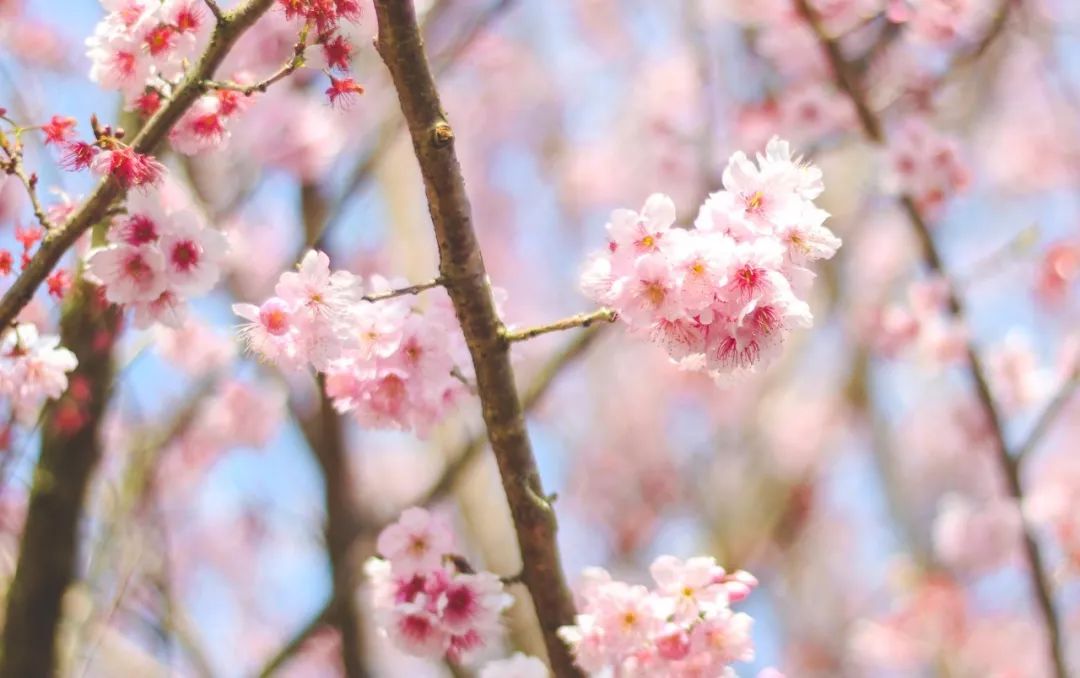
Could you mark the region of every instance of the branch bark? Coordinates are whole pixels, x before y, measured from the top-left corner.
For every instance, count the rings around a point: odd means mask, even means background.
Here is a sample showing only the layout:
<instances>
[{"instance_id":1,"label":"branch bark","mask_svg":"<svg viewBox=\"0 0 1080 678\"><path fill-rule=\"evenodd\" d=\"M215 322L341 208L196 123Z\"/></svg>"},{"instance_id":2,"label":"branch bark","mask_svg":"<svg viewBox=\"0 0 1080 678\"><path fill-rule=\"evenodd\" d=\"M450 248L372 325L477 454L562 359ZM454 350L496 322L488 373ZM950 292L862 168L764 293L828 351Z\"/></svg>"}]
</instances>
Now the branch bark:
<instances>
[{"instance_id":1,"label":"branch bark","mask_svg":"<svg viewBox=\"0 0 1080 678\"><path fill-rule=\"evenodd\" d=\"M375 0L378 28L377 49L390 71L407 124L424 181L440 257L440 273L461 324L473 362L484 419L515 524L523 565L523 579L532 598L555 676L582 676L568 649L557 636L557 628L574 623L574 605L562 571L557 543L555 514L543 490L525 426L522 407L516 389L504 327L495 310L480 249L472 223L470 207L454 145L454 134L446 119L424 50L412 1L399 0Z\"/></svg>"},{"instance_id":2,"label":"branch bark","mask_svg":"<svg viewBox=\"0 0 1080 678\"><path fill-rule=\"evenodd\" d=\"M73 290L61 321L61 342L78 356L79 366L68 376L71 384L85 385L87 393L76 395L73 389L46 407L39 459L35 473L15 576L9 593L3 631L3 653L0 657L0 678L24 678L28 676L51 676L57 673L56 637L60 619L62 599L75 574L77 559L77 530L90 477L102 454L98 433L113 378L112 350L120 324L121 313L98 296L97 286L81 279Z\"/></svg>"},{"instance_id":3,"label":"branch bark","mask_svg":"<svg viewBox=\"0 0 1080 678\"><path fill-rule=\"evenodd\" d=\"M522 405L525 412L532 410L544 397L557 377L566 366L584 354L602 334L607 325L596 325L579 334L558 353L544 364L523 391ZM461 449L451 456L451 460L438 480L424 492L408 503L408 505L425 506L440 500L452 491L457 482L480 454L486 449L486 436L478 436L464 443ZM325 624L333 623L335 612L334 601L330 600L304 626L300 628L266 664L258 674L262 678L271 676L286 663L291 656L301 649L305 641ZM357 530L352 536L353 549L363 550L357 543L373 541L373 536L377 529L369 529L358 523Z\"/></svg>"},{"instance_id":4,"label":"branch bark","mask_svg":"<svg viewBox=\"0 0 1080 678\"><path fill-rule=\"evenodd\" d=\"M325 531L326 547L332 575L332 606L334 613L330 619L341 635L341 653L345 674L349 678L366 678L368 674L365 660L362 615L355 596L361 572L354 557L353 537L361 521L360 510L352 488L353 477L350 471L344 437L344 422L333 406L325 391L325 377L319 374L317 384L317 410L298 417L300 428L320 469L324 487L326 522ZM304 184L301 189L301 203L305 232L321 230L327 214L326 201L314 185Z\"/></svg>"},{"instance_id":5,"label":"branch bark","mask_svg":"<svg viewBox=\"0 0 1080 678\"><path fill-rule=\"evenodd\" d=\"M144 154L152 153L179 119L206 89L205 81L210 79L229 51L243 33L265 12L274 4L274 0L251 0L240 8L224 15L216 25L209 45L198 63L168 101L145 125L131 144L135 151ZM41 245L27 266L0 300L0 327L7 327L26 305L63 255L81 235L103 219L112 204L126 195L126 190L114 179L107 177L98 183L90 195L63 225L49 231Z\"/></svg>"},{"instance_id":6,"label":"branch bark","mask_svg":"<svg viewBox=\"0 0 1080 678\"><path fill-rule=\"evenodd\" d=\"M875 144L886 145L887 137L879 116L873 111L851 66L846 60L837 41L829 36L808 0L794 0L796 9L814 31L833 72L837 85L851 100L864 135ZM1006 485L1009 496L1021 507L1023 499L1019 459L1011 453L1004 434L1004 422L991 392L985 366L975 344L969 340L966 349L970 377L975 387L977 398L990 426L995 441L996 461ZM1044 568L1043 558L1032 527L1025 518L1023 522L1023 549L1031 586L1047 635L1051 663L1056 678L1067 678L1068 674L1059 625L1053 601L1051 585ZM928 225L912 197L905 195L900 198L901 206L920 242L924 264L948 283L948 272ZM951 314L962 322L966 314L965 306L954 285L949 282L947 304ZM1003 31L1009 0L1005 0L1004 10L993 28L995 38Z\"/></svg>"},{"instance_id":7,"label":"branch bark","mask_svg":"<svg viewBox=\"0 0 1080 678\"><path fill-rule=\"evenodd\" d=\"M363 618L357 604L355 595L359 582L360 569L353 558L353 536L359 523L359 513L352 490L352 476L349 470L343 435L342 421L325 394L323 378L320 374L318 383L319 397L318 410L310 417L299 421L302 431L320 468L324 486L326 517L326 545L331 567L333 587L332 602L327 606L333 612L325 617L339 629L341 637L341 651L345 674L349 678L366 678L369 674L365 665L363 646Z\"/></svg>"}]
</instances>

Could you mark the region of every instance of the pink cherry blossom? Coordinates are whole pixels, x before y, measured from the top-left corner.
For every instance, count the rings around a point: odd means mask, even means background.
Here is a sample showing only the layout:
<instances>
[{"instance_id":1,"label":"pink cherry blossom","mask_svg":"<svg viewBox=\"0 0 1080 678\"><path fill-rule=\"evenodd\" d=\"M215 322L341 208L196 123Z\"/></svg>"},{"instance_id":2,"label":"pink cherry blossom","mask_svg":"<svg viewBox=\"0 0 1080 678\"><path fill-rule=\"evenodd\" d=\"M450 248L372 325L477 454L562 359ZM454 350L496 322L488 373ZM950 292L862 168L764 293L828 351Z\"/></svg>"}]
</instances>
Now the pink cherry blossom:
<instances>
[{"instance_id":1,"label":"pink cherry blossom","mask_svg":"<svg viewBox=\"0 0 1080 678\"><path fill-rule=\"evenodd\" d=\"M378 553L390 562L394 576L405 578L439 569L444 555L453 552L453 535L448 524L444 519L421 508L410 508L403 512L396 523L386 528L380 533L376 546Z\"/></svg>"},{"instance_id":2,"label":"pink cherry blossom","mask_svg":"<svg viewBox=\"0 0 1080 678\"><path fill-rule=\"evenodd\" d=\"M29 324L19 324L5 332L0 340L0 396L6 399L19 420L26 425L32 424L45 400L59 398L68 387L68 373L75 369L78 363L76 356L69 350L59 346L59 337L39 334L36 326Z\"/></svg>"}]
</instances>

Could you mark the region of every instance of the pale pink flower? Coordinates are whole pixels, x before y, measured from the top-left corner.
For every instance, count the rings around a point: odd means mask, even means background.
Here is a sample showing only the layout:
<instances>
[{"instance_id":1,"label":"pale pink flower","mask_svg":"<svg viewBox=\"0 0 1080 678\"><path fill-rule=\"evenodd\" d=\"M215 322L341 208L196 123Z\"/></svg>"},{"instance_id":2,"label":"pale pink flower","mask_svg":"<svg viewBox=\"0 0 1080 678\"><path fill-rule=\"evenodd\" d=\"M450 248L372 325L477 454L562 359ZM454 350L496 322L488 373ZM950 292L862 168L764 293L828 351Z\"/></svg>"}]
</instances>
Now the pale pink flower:
<instances>
[{"instance_id":1,"label":"pale pink flower","mask_svg":"<svg viewBox=\"0 0 1080 678\"><path fill-rule=\"evenodd\" d=\"M267 360L286 366L295 365L298 360L297 335L298 331L291 308L281 299L273 297L259 306L248 304L234 304L232 308L233 312L248 321L240 327L240 335L250 350Z\"/></svg>"},{"instance_id":2,"label":"pale pink flower","mask_svg":"<svg viewBox=\"0 0 1080 678\"><path fill-rule=\"evenodd\" d=\"M512 605L513 597L503 591L503 585L497 576L489 572L482 572L475 574L462 574L452 578L435 598L435 603L442 625L454 634L464 634L472 630L481 630L489 634L500 630L500 618L502 611Z\"/></svg>"},{"instance_id":3,"label":"pale pink flower","mask_svg":"<svg viewBox=\"0 0 1080 678\"><path fill-rule=\"evenodd\" d=\"M389 561L395 577L406 577L418 574L425 574L441 567L443 556L453 552L453 535L445 519L430 513L425 509L414 507L404 511L397 522L383 529L376 542L376 548L379 554Z\"/></svg>"},{"instance_id":4,"label":"pale pink flower","mask_svg":"<svg viewBox=\"0 0 1080 678\"><path fill-rule=\"evenodd\" d=\"M160 251L149 245L133 246L124 244L95 249L88 253L86 260L86 273L105 287L106 298L112 303L123 304L141 301L154 301L166 290L168 282L165 272L165 261Z\"/></svg>"},{"instance_id":5,"label":"pale pink flower","mask_svg":"<svg viewBox=\"0 0 1080 678\"><path fill-rule=\"evenodd\" d=\"M489 662L482 667L478 674L478 678L547 678L551 675L543 661L535 657L525 655L520 652L517 652L509 658Z\"/></svg>"},{"instance_id":6,"label":"pale pink flower","mask_svg":"<svg viewBox=\"0 0 1080 678\"><path fill-rule=\"evenodd\" d=\"M658 592L675 600L675 619L680 620L689 620L697 617L702 608L723 607L728 604L727 590L722 584L725 571L715 563L715 559L708 557L694 557L685 562L673 556L664 555L657 558L650 567L650 573L657 585Z\"/></svg>"},{"instance_id":7,"label":"pale pink flower","mask_svg":"<svg viewBox=\"0 0 1080 678\"><path fill-rule=\"evenodd\" d=\"M344 312L347 306L358 300L358 284L354 275L346 271L330 272L329 257L323 252L311 250L305 254L296 272L287 272L282 274L275 289L275 294L297 309L302 309L316 316L334 315Z\"/></svg>"},{"instance_id":8,"label":"pale pink flower","mask_svg":"<svg viewBox=\"0 0 1080 678\"><path fill-rule=\"evenodd\" d=\"M16 325L5 332L0 340L0 395L7 398L19 422L29 425L33 423L44 400L59 398L68 387L67 374L77 368L78 360L70 350L59 346L60 337L53 335L39 335L36 325L23 323Z\"/></svg>"},{"instance_id":9,"label":"pale pink flower","mask_svg":"<svg viewBox=\"0 0 1080 678\"><path fill-rule=\"evenodd\" d=\"M133 316L133 324L140 329L146 329L155 324L160 324L174 329L182 327L187 318L188 307L186 301L171 290L167 289L156 298L150 301L134 301L131 305L134 311Z\"/></svg>"},{"instance_id":10,"label":"pale pink flower","mask_svg":"<svg viewBox=\"0 0 1080 678\"><path fill-rule=\"evenodd\" d=\"M952 567L975 572L1000 567L1016 556L1021 543L1021 515L1014 501L1002 498L994 499L983 502L974 502L960 495L948 494L942 500L934 522L933 539L935 552L944 563Z\"/></svg>"},{"instance_id":11,"label":"pale pink flower","mask_svg":"<svg viewBox=\"0 0 1080 678\"><path fill-rule=\"evenodd\" d=\"M214 228L204 227L193 218L189 212L187 218L176 218L170 229L160 240L160 247L165 259L165 273L171 287L184 295L198 295L210 291L220 278L220 262L227 250L227 244L223 235Z\"/></svg>"}]
</instances>

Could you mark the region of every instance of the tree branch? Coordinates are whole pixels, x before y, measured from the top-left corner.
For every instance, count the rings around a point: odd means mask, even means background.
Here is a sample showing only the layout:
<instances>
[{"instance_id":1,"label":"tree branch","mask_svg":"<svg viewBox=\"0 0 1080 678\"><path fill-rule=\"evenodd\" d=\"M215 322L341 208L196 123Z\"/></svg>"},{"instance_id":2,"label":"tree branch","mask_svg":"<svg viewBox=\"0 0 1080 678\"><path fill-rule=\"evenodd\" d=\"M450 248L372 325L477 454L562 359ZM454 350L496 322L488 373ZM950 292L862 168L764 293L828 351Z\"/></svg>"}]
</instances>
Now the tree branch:
<instances>
[{"instance_id":1,"label":"tree branch","mask_svg":"<svg viewBox=\"0 0 1080 678\"><path fill-rule=\"evenodd\" d=\"M377 50L390 71L407 124L424 181L440 257L440 271L463 331L473 362L485 423L516 529L523 566L523 579L533 601L555 676L582 676L569 651L556 634L560 627L574 623L574 604L562 571L556 537L556 517L550 505L533 498L545 496L525 426L503 326L496 313L454 145L454 134L445 117L424 50L412 2L401 0L375 0L378 27Z\"/></svg>"},{"instance_id":2,"label":"tree branch","mask_svg":"<svg viewBox=\"0 0 1080 678\"><path fill-rule=\"evenodd\" d=\"M1080 386L1080 363L1078 363L1064 381L1056 393L1039 416L1025 440L1017 449L1016 457L1018 462L1022 461L1033 452L1045 436Z\"/></svg>"},{"instance_id":3,"label":"tree branch","mask_svg":"<svg viewBox=\"0 0 1080 678\"><path fill-rule=\"evenodd\" d=\"M84 397L70 391L47 406L41 438L41 450L36 469L14 577L7 600L0 665L0 678L55 675L57 670L56 638L60 620L62 599L75 574L78 552L77 530L90 477L102 454L98 433L113 378L112 351L122 314L97 296L97 286L81 279L72 291L61 320L61 342L78 356L79 366L68 376L71 384L84 384L88 390Z\"/></svg>"},{"instance_id":4,"label":"tree branch","mask_svg":"<svg viewBox=\"0 0 1080 678\"><path fill-rule=\"evenodd\" d=\"M304 64L304 59L307 46L308 27L306 23L301 30L293 49L293 54L291 58L270 76L253 84L247 85L230 81L203 80L203 85L206 89L235 91L249 97L256 93L265 93L271 85L287 77Z\"/></svg>"},{"instance_id":5,"label":"tree branch","mask_svg":"<svg viewBox=\"0 0 1080 678\"><path fill-rule=\"evenodd\" d=\"M524 412L530 412L542 400L559 374L571 363L585 353L600 336L606 325L595 325L577 336L543 365L522 393L522 405ZM457 451L437 481L423 493L407 504L411 506L423 506L432 504L449 494L464 473L487 447L487 436L481 435L471 439ZM307 639L324 624L331 623L335 613L332 599L306 624L268 661L258 675L263 678L271 675L299 650ZM354 546L377 530L359 524L357 531L352 537Z\"/></svg>"},{"instance_id":6,"label":"tree branch","mask_svg":"<svg viewBox=\"0 0 1080 678\"><path fill-rule=\"evenodd\" d=\"M18 178L24 187L31 203L32 209L36 219L47 233L55 227L49 219L40 202L37 192L37 185L38 181L36 175L28 175L23 164L23 156L21 143L17 138L14 147L0 130L0 146L5 152L8 157L8 163L0 163L0 167L6 164L6 171Z\"/></svg>"},{"instance_id":7,"label":"tree branch","mask_svg":"<svg viewBox=\"0 0 1080 678\"><path fill-rule=\"evenodd\" d=\"M424 291L432 289L443 284L442 278L436 278L430 281L396 289L364 295L360 299L370 302L376 302L407 295L417 295Z\"/></svg>"},{"instance_id":8,"label":"tree branch","mask_svg":"<svg viewBox=\"0 0 1080 678\"><path fill-rule=\"evenodd\" d=\"M603 308L593 312L577 314L548 324L520 330L504 331L504 338L510 343L528 340L548 333L577 328L587 328L598 322L613 323L618 315L611 309Z\"/></svg>"},{"instance_id":9,"label":"tree branch","mask_svg":"<svg viewBox=\"0 0 1080 678\"><path fill-rule=\"evenodd\" d=\"M171 99L149 119L130 146L137 152L143 154L152 153L164 139L173 126L204 91L203 81L212 77L217 68L240 36L265 12L274 4L274 0L251 0L235 11L223 15L214 30L209 46L196 66L177 89ZM101 220L111 205L125 196L128 191L110 176L100 181L79 209L74 212L66 223L50 231L25 269L16 279L0 300L0 327L8 326L26 305L63 255L80 236Z\"/></svg>"},{"instance_id":10,"label":"tree branch","mask_svg":"<svg viewBox=\"0 0 1080 678\"><path fill-rule=\"evenodd\" d=\"M816 34L823 51L833 71L837 85L850 98L865 136L874 143L885 145L887 141L881 121L871 108L852 69L845 59L838 43L828 36L808 0L794 0L796 8ZM996 458L1010 497L1022 506L1023 493L1020 477L1019 458L1011 455L1004 434L1004 423L989 386L986 369L974 343L969 341L966 348L970 376L975 386L977 398L986 416L995 440ZM1047 634L1051 661L1056 678L1068 678L1059 626L1052 597L1051 587L1044 570L1042 555L1031 526L1025 518L1023 522L1023 550L1027 563L1030 581ZM928 225L911 196L905 195L900 198L901 205L920 242L923 259L928 268L948 282L947 270L934 241ZM951 314L962 323L965 317L965 308L953 284L947 284L947 304Z\"/></svg>"},{"instance_id":11,"label":"tree branch","mask_svg":"<svg viewBox=\"0 0 1080 678\"><path fill-rule=\"evenodd\" d=\"M349 678L364 678L368 675L363 644L363 618L355 597L361 570L355 565L353 535L358 529L361 513L353 491L353 483L344 436L344 421L325 392L325 375L319 374L317 382L317 410L298 417L299 426L319 467L323 481L326 518L325 534L327 555L331 566L332 580L333 622L341 634L341 654L345 675ZM305 185L300 192L305 231L315 230L326 216L325 202L317 190Z\"/></svg>"}]
</instances>

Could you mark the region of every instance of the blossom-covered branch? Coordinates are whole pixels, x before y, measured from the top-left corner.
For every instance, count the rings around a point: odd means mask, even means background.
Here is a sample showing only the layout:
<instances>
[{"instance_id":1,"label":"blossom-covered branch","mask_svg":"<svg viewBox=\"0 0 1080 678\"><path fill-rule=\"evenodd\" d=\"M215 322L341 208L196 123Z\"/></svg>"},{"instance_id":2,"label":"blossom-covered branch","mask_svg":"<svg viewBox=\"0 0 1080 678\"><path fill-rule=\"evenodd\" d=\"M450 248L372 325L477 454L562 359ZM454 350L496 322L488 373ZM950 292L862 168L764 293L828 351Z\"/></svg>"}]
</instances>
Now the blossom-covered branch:
<instances>
[{"instance_id":1,"label":"blossom-covered branch","mask_svg":"<svg viewBox=\"0 0 1080 678\"><path fill-rule=\"evenodd\" d=\"M578 335L556 354L545 362L522 391L522 408L525 413L532 411L542 400L558 376L564 372L565 368L586 353L598 339L607 325L594 325ZM450 461L435 483L407 504L416 506L430 506L447 496L481 453L487 448L488 440L486 435L480 435L470 439L450 456ZM301 649L306 640L325 624L333 623L338 610L332 597L309 622L305 624L265 663L257 675L264 677L272 675ZM359 542L372 538L374 531L367 525L356 523L351 548L359 549Z\"/></svg>"},{"instance_id":2,"label":"blossom-covered branch","mask_svg":"<svg viewBox=\"0 0 1080 678\"><path fill-rule=\"evenodd\" d=\"M245 96L251 96L257 93L265 93L271 85L285 78L304 65L305 61L305 53L308 47L307 39L309 27L306 23L302 28L290 59L271 75L264 79L252 84L245 84L229 81L222 81L206 80L203 84L207 89L239 92Z\"/></svg>"},{"instance_id":3,"label":"blossom-covered branch","mask_svg":"<svg viewBox=\"0 0 1080 678\"><path fill-rule=\"evenodd\" d=\"M825 29L820 18L807 0L794 0L796 8L816 35L839 87L851 101L864 134L871 141L880 145L887 145L887 137L880 119L864 94L855 71L847 61L839 44ZM991 391L986 367L974 344L968 340L965 350L969 370L980 405L985 414L995 441L997 464L1005 481L1009 496L1020 504L1023 498L1018 456L1013 456L1005 438L1004 423ZM1052 586L1046 575L1041 552L1030 524L1025 520L1023 524L1023 543L1030 581L1047 634L1050 654L1056 677L1066 678L1067 672L1060 630L1053 601ZM948 272L918 203L910 194L900 196L900 204L920 243L923 259L930 270L947 280ZM964 304L953 285L946 283L946 302L949 312L962 322L966 315ZM1003 26L1004 16L999 23Z\"/></svg>"},{"instance_id":4,"label":"blossom-covered branch","mask_svg":"<svg viewBox=\"0 0 1080 678\"><path fill-rule=\"evenodd\" d=\"M616 313L611 309L603 308L596 311L578 314L547 324L520 330L507 331L504 336L508 342L518 342L528 340L548 333L577 328L587 328L596 323L601 322L611 323L615 321L617 317Z\"/></svg>"},{"instance_id":5,"label":"blossom-covered branch","mask_svg":"<svg viewBox=\"0 0 1080 678\"><path fill-rule=\"evenodd\" d=\"M214 29L209 45L195 66L165 104L160 107L130 144L130 149L136 154L143 155L153 153L184 114L204 92L204 80L211 78L239 37L264 13L274 4L272 0L250 0L246 4L231 12L223 14ZM26 305L63 255L80 236L101 220L113 203L125 196L129 187L115 177L107 176L101 180L80 207L74 211L65 223L50 232L26 267L0 300L0 326L8 326Z\"/></svg>"},{"instance_id":6,"label":"blossom-covered branch","mask_svg":"<svg viewBox=\"0 0 1080 678\"><path fill-rule=\"evenodd\" d=\"M509 348L493 301L454 145L454 134L445 116L423 47L412 1L377 0L375 6L378 25L377 49L389 69L408 126L425 185L440 256L440 272L460 322L473 361L485 422L515 524L524 571L523 579L535 605L553 671L560 676L581 676L569 651L557 634L558 628L574 623L574 605L562 571L556 538L555 512L546 499L527 433L510 361Z\"/></svg>"}]
</instances>

